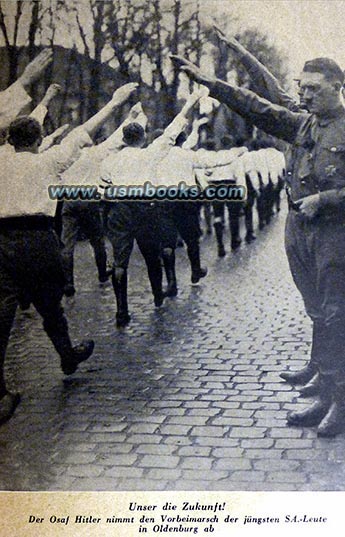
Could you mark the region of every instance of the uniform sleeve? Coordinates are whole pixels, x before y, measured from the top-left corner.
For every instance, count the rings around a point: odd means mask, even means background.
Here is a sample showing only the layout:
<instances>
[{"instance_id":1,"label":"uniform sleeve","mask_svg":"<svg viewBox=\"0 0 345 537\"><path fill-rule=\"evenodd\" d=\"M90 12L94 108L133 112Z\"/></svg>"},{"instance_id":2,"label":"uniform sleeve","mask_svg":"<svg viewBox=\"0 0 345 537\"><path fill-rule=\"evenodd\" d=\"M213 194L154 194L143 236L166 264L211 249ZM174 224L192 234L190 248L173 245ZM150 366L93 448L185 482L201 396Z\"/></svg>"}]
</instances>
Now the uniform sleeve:
<instances>
[{"instance_id":1,"label":"uniform sleeve","mask_svg":"<svg viewBox=\"0 0 345 537\"><path fill-rule=\"evenodd\" d=\"M324 191L319 193L320 204L320 208L339 208L343 205L345 209L345 188L338 189L340 190L335 189Z\"/></svg>"},{"instance_id":2,"label":"uniform sleeve","mask_svg":"<svg viewBox=\"0 0 345 537\"><path fill-rule=\"evenodd\" d=\"M251 91L240 87L231 85L220 80L206 84L210 91L210 96L227 105L234 111L267 133L282 139L293 144L300 126L306 118L306 114L292 112L283 107L274 104L260 97Z\"/></svg>"},{"instance_id":3,"label":"uniform sleeve","mask_svg":"<svg viewBox=\"0 0 345 537\"><path fill-rule=\"evenodd\" d=\"M31 97L27 93L21 83L17 81L6 89L0 93L0 128L3 129L7 128L11 122L16 118L31 101Z\"/></svg>"},{"instance_id":4,"label":"uniform sleeve","mask_svg":"<svg viewBox=\"0 0 345 537\"><path fill-rule=\"evenodd\" d=\"M257 94L273 103L286 108L292 111L298 111L298 106L296 102L280 85L278 81L268 69L252 54L246 50L242 50L239 56L241 62L246 69L251 78L251 87Z\"/></svg>"}]
</instances>

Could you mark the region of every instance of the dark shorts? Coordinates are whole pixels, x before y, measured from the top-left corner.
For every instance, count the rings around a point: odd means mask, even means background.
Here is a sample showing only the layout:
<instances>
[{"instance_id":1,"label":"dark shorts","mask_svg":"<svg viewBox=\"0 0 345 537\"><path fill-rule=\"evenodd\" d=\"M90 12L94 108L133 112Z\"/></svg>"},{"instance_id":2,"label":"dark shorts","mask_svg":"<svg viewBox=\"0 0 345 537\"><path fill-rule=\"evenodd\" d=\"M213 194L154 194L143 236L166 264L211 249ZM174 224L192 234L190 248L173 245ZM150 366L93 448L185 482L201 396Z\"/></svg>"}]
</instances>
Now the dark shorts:
<instances>
[{"instance_id":1,"label":"dark shorts","mask_svg":"<svg viewBox=\"0 0 345 537\"><path fill-rule=\"evenodd\" d=\"M161 229L162 245L163 248L176 248L176 246L178 232L187 245L199 240L201 234L198 205L196 202L187 202L181 201L171 202L167 201L162 203L161 207L162 217Z\"/></svg>"},{"instance_id":2,"label":"dark shorts","mask_svg":"<svg viewBox=\"0 0 345 537\"><path fill-rule=\"evenodd\" d=\"M41 230L20 230L11 229L7 230L0 230L0 301L10 294L19 298L24 294L32 301L37 298L46 301L58 301L62 298L65 281L61 261L59 240L53 229Z\"/></svg>"},{"instance_id":3,"label":"dark shorts","mask_svg":"<svg viewBox=\"0 0 345 537\"><path fill-rule=\"evenodd\" d=\"M104 236L104 231L100 204L96 202L64 202L62 213L62 241L67 248L73 248L81 231L92 244L102 240Z\"/></svg>"},{"instance_id":4,"label":"dark shorts","mask_svg":"<svg viewBox=\"0 0 345 537\"><path fill-rule=\"evenodd\" d=\"M116 202L112 203L108 211L107 218L107 234L112 245L114 256L114 267L127 268L135 239L143 255L148 254L155 256L159 256L161 251L160 224L160 209L157 203L132 201L134 202Z\"/></svg>"}]
</instances>

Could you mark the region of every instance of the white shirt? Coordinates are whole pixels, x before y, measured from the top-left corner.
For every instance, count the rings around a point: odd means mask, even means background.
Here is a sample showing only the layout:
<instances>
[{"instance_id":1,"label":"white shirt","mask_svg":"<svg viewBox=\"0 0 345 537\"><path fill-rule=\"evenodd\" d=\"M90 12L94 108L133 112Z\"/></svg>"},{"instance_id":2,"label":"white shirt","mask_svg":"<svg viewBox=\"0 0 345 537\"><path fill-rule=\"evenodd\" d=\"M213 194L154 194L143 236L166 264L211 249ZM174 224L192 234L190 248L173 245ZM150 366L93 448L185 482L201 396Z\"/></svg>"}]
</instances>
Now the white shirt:
<instances>
[{"instance_id":1,"label":"white shirt","mask_svg":"<svg viewBox=\"0 0 345 537\"><path fill-rule=\"evenodd\" d=\"M251 181L253 188L258 191L263 184L267 184L269 179L269 172L265 156L265 154L259 151L250 151L241 156L234 164L233 170L234 178L242 184L245 184L245 176L248 175ZM260 173L261 181L259 175Z\"/></svg>"},{"instance_id":2,"label":"white shirt","mask_svg":"<svg viewBox=\"0 0 345 537\"><path fill-rule=\"evenodd\" d=\"M16 118L31 101L31 97L27 93L24 88L19 81L17 81L6 89L0 92L0 129L4 129L8 127L12 121Z\"/></svg>"},{"instance_id":3,"label":"white shirt","mask_svg":"<svg viewBox=\"0 0 345 537\"><path fill-rule=\"evenodd\" d=\"M48 111L47 107L43 104L39 103L34 110L30 113L30 117L36 119L39 123L42 127Z\"/></svg>"},{"instance_id":4,"label":"white shirt","mask_svg":"<svg viewBox=\"0 0 345 537\"><path fill-rule=\"evenodd\" d=\"M80 157L68 169L62 176L62 180L64 184L69 185L79 184L86 185L97 185L100 181L102 162L106 160L108 156L117 154L123 147L123 127L134 120L127 119L122 123L120 127L103 142L95 146L89 147L82 149ZM135 122L145 128L147 123L147 116L142 112L135 118Z\"/></svg>"},{"instance_id":5,"label":"white shirt","mask_svg":"<svg viewBox=\"0 0 345 537\"><path fill-rule=\"evenodd\" d=\"M160 158L160 152L154 149L153 144L145 148L127 146L117 153L109 155L105 160L101 166L101 180L109 184L129 186L132 185L142 185L146 182L153 182L153 178L156 173L157 162Z\"/></svg>"},{"instance_id":6,"label":"white shirt","mask_svg":"<svg viewBox=\"0 0 345 537\"><path fill-rule=\"evenodd\" d=\"M161 160L167 156L177 137L187 124L187 118L183 115L177 115L171 124L165 130L162 135L155 140L146 148L133 147L127 146L115 154L110 154L105 160L101 166L101 179L104 183L109 184L129 186L132 185L143 185L146 181L157 185L157 169Z\"/></svg>"},{"instance_id":7,"label":"white shirt","mask_svg":"<svg viewBox=\"0 0 345 537\"><path fill-rule=\"evenodd\" d=\"M205 169L213 168L219 166L223 167L238 158L239 155L247 151L247 148L234 148L229 150L215 151L210 151L203 149L197 151L189 150L174 146L170 150L168 154L159 164L157 171L157 184L168 186L176 186L182 181L188 186L192 186L196 184L196 180L204 188L207 184L209 175L205 175Z\"/></svg>"},{"instance_id":8,"label":"white shirt","mask_svg":"<svg viewBox=\"0 0 345 537\"><path fill-rule=\"evenodd\" d=\"M191 150L186 150L177 146L172 146L168 154L159 162L157 169L157 174L152 182L157 186L161 185L168 186L177 186L180 182L184 182L188 186L195 186L196 182L195 177L195 163L196 157Z\"/></svg>"},{"instance_id":9,"label":"white shirt","mask_svg":"<svg viewBox=\"0 0 345 537\"><path fill-rule=\"evenodd\" d=\"M202 175L201 169L197 171L197 175L198 181L202 183L202 181L209 183L219 182L231 180L236 182L236 184L245 185L245 172L244 161L248 159L249 153L247 147L241 147L239 148L234 148L230 150L224 150L219 152L207 151L207 153L228 153L233 154L234 158L231 162L224 165L220 163L218 166L204 170Z\"/></svg>"},{"instance_id":10,"label":"white shirt","mask_svg":"<svg viewBox=\"0 0 345 537\"><path fill-rule=\"evenodd\" d=\"M266 160L270 175L271 180L274 185L278 183L279 178L283 178L286 166L285 158L284 154L280 151L272 147L265 149L266 153Z\"/></svg>"},{"instance_id":11,"label":"white shirt","mask_svg":"<svg viewBox=\"0 0 345 537\"><path fill-rule=\"evenodd\" d=\"M8 147L1 150L0 155L1 160L0 175L1 192L0 205L0 218L43 214L47 216L54 216L56 208L56 201L50 200L48 193L48 186L59 182L59 175L75 161L80 154L80 148L93 142L85 131L80 127L73 131L59 144L40 154L35 154L27 151L21 152L11 151Z\"/></svg>"}]
</instances>

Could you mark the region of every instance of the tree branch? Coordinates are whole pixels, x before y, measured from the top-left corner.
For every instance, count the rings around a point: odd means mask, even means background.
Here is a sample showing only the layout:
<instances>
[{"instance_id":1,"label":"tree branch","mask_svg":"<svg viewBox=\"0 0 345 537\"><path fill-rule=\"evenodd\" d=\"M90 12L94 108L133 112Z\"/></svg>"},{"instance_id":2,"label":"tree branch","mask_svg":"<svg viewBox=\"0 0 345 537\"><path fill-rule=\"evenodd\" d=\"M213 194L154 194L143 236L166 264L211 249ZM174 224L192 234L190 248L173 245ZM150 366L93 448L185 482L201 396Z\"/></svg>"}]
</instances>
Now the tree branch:
<instances>
[{"instance_id":1,"label":"tree branch","mask_svg":"<svg viewBox=\"0 0 345 537\"><path fill-rule=\"evenodd\" d=\"M23 0L18 0L17 3L17 8L15 18L14 33L13 42L13 46L16 47L17 43L18 31L19 23L22 13Z\"/></svg>"},{"instance_id":2,"label":"tree branch","mask_svg":"<svg viewBox=\"0 0 345 537\"><path fill-rule=\"evenodd\" d=\"M0 28L3 34L5 40L6 46L8 49L11 46L9 40L6 26L5 22L5 18L2 7L2 3L0 1Z\"/></svg>"},{"instance_id":3,"label":"tree branch","mask_svg":"<svg viewBox=\"0 0 345 537\"><path fill-rule=\"evenodd\" d=\"M78 11L76 7L75 11L76 19L77 22L80 35L81 38L85 49L85 53L89 58L91 57L90 53L90 49L87 43L86 35L81 24Z\"/></svg>"}]
</instances>

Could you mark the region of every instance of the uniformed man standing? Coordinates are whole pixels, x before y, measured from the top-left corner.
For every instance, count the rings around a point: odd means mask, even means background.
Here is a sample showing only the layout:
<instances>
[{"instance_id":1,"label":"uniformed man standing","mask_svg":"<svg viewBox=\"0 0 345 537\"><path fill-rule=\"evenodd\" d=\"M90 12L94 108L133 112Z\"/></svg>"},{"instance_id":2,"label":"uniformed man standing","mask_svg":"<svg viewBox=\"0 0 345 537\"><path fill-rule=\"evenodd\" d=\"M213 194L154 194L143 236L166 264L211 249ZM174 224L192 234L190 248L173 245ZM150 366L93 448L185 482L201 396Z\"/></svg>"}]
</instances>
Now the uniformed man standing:
<instances>
[{"instance_id":1,"label":"uniformed man standing","mask_svg":"<svg viewBox=\"0 0 345 537\"><path fill-rule=\"evenodd\" d=\"M318 369L320 377L320 392L312 405L305 410L289 414L288 424L310 426L319 424L318 436L333 436L345 429L345 255L345 110L342 103L341 90L344 80L343 70L332 60L327 58L319 58L306 62L299 81L301 97L310 114L292 112L258 97L255 93L203 75L197 67L178 57L177 62L190 77L209 88L211 96L224 103L263 130L292 144L292 157L288 167L289 204L290 208L286 229L286 249L293 278L304 299L306 310L313 322L313 353L317 358L307 366L306 374L311 375Z\"/></svg>"}]
</instances>

